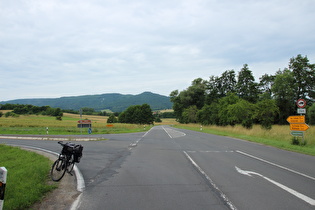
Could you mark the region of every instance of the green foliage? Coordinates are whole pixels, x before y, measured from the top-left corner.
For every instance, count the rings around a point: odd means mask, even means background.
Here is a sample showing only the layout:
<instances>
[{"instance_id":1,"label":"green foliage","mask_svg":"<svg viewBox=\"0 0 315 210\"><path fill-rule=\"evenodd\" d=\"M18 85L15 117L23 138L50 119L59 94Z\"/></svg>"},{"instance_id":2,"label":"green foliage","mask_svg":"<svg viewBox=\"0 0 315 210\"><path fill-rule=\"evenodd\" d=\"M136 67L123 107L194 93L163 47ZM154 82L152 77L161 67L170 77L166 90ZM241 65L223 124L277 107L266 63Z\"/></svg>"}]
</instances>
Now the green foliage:
<instances>
[{"instance_id":1,"label":"green foliage","mask_svg":"<svg viewBox=\"0 0 315 210\"><path fill-rule=\"evenodd\" d=\"M47 185L48 176L50 169L51 165L51 161L47 158L32 152L24 151L18 148L2 145L0 145L0 160L1 166L5 166L8 171L5 196L4 209L27 209L34 203L42 198L44 194L56 187L55 185Z\"/></svg>"},{"instance_id":2,"label":"green foliage","mask_svg":"<svg viewBox=\"0 0 315 210\"><path fill-rule=\"evenodd\" d=\"M281 124L286 124L286 118L290 115L294 114L295 112L295 104L294 100L295 96L294 91L295 93L295 81L292 72L287 69L286 69L282 71L278 71L275 78L274 85L272 86L272 90L274 97L273 97L276 102L277 105L281 111L279 114L278 118L278 122Z\"/></svg>"},{"instance_id":3,"label":"green foliage","mask_svg":"<svg viewBox=\"0 0 315 210\"><path fill-rule=\"evenodd\" d=\"M259 92L258 85L255 81L254 77L249 69L247 64L244 64L243 68L241 70L238 75L238 79L236 87L238 95L240 96L240 98L244 99L250 102L256 102L258 97Z\"/></svg>"},{"instance_id":4,"label":"green foliage","mask_svg":"<svg viewBox=\"0 0 315 210\"><path fill-rule=\"evenodd\" d=\"M114 114L111 114L107 120L107 123L117 123L118 121L118 120Z\"/></svg>"},{"instance_id":5,"label":"green foliage","mask_svg":"<svg viewBox=\"0 0 315 210\"><path fill-rule=\"evenodd\" d=\"M251 128L254 123L260 123L263 129L269 130L274 123L283 124L287 124L286 120L288 116L296 114L296 102L299 98L303 98L307 100L307 105L310 106L314 102L315 92L315 64L310 64L308 58L299 55L290 59L289 67L279 71L274 75L264 75L260 78L260 82L256 83L253 74L246 63L239 72L236 81L234 69L226 71L220 76L210 76L209 82L201 79L202 78L195 79L188 88L180 92L177 90L171 92L170 97L176 119L181 123L200 123L204 125L219 125L223 126L240 124L246 128ZM311 123L315 123L315 108L309 108L308 118Z\"/></svg>"},{"instance_id":6,"label":"green foliage","mask_svg":"<svg viewBox=\"0 0 315 210\"><path fill-rule=\"evenodd\" d=\"M254 105L247 101L243 99L239 99L237 103L230 105L227 107L227 111L228 121L230 125L233 125L240 124L244 127L249 129L252 128L253 124L253 120L254 110L255 110Z\"/></svg>"},{"instance_id":7,"label":"green foliage","mask_svg":"<svg viewBox=\"0 0 315 210\"><path fill-rule=\"evenodd\" d=\"M185 109L184 109L180 123L196 123L197 121L197 115L196 115L198 110L196 105L194 105L189 107Z\"/></svg>"},{"instance_id":8,"label":"green foliage","mask_svg":"<svg viewBox=\"0 0 315 210\"><path fill-rule=\"evenodd\" d=\"M174 113L179 121L180 122L187 122L188 119L192 119L194 121L196 120L191 118L187 115L190 115L189 111L191 106L195 106L197 109L201 109L204 105L206 100L206 81L205 81L200 78L198 78L193 81L191 86L187 88L187 89L179 93L178 94L178 90L173 91L170 95L170 99L173 103L173 107Z\"/></svg>"},{"instance_id":9,"label":"green foliage","mask_svg":"<svg viewBox=\"0 0 315 210\"><path fill-rule=\"evenodd\" d=\"M127 110L126 110L119 115L118 120L121 123L140 124L153 124L154 120L154 117L152 113L151 107L147 104L142 104L144 105L136 105L128 107Z\"/></svg>"},{"instance_id":10,"label":"green foliage","mask_svg":"<svg viewBox=\"0 0 315 210\"><path fill-rule=\"evenodd\" d=\"M269 99L265 99L265 100L260 101L256 104L255 117L260 123L263 129L270 130L272 127L272 125L274 122L275 117L279 114L279 109L274 100Z\"/></svg>"},{"instance_id":11,"label":"green foliage","mask_svg":"<svg viewBox=\"0 0 315 210\"><path fill-rule=\"evenodd\" d=\"M13 112L7 112L6 114L5 112L5 117L19 117L19 115Z\"/></svg>"},{"instance_id":12,"label":"green foliage","mask_svg":"<svg viewBox=\"0 0 315 210\"><path fill-rule=\"evenodd\" d=\"M0 117L4 116L3 115L2 111L1 113L0 111Z\"/></svg>"},{"instance_id":13,"label":"green foliage","mask_svg":"<svg viewBox=\"0 0 315 210\"><path fill-rule=\"evenodd\" d=\"M13 109L13 111L11 112L7 112L5 115L5 117L17 117L20 115L43 114L41 115L55 116L57 120L61 120L61 118L63 115L63 113L61 109L59 108L52 108L48 106L44 106L40 107L27 104L28 105L18 104L6 104L1 106L1 109Z\"/></svg>"},{"instance_id":14,"label":"green foliage","mask_svg":"<svg viewBox=\"0 0 315 210\"><path fill-rule=\"evenodd\" d=\"M58 107L64 110L78 110L84 107L93 109L97 112L106 109L110 110L114 112L121 112L125 110L130 106L135 105L140 105L145 103L149 104L152 108L154 110L170 109L172 105L170 101L169 97L149 92L144 92L137 95L126 95L115 93L104 94L96 95L88 95L80 96L64 97L52 99L23 99L13 100L5 102L11 104L31 104L35 106L41 106L48 105L53 108L57 108ZM0 108L4 110L13 110L13 108L7 105L1 105L5 108ZM2 101L1 104L5 104Z\"/></svg>"},{"instance_id":15,"label":"green foliage","mask_svg":"<svg viewBox=\"0 0 315 210\"><path fill-rule=\"evenodd\" d=\"M315 125L315 103L313 103L311 107L309 107L307 111L308 123L311 125Z\"/></svg>"}]
</instances>

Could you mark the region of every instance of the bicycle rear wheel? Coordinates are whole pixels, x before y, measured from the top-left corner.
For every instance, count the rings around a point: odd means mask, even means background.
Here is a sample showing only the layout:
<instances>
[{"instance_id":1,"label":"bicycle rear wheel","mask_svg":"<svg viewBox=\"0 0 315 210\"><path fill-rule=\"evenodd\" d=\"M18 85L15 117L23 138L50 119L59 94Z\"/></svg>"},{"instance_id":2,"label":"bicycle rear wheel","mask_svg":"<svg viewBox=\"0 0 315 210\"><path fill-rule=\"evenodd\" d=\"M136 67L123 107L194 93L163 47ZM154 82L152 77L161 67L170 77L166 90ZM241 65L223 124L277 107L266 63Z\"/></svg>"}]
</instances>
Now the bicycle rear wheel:
<instances>
[{"instance_id":1,"label":"bicycle rear wheel","mask_svg":"<svg viewBox=\"0 0 315 210\"><path fill-rule=\"evenodd\" d=\"M51 174L51 179L56 182L61 180L63 177L66 171L67 167L67 165L65 159L57 159L52 166L50 176Z\"/></svg>"}]
</instances>

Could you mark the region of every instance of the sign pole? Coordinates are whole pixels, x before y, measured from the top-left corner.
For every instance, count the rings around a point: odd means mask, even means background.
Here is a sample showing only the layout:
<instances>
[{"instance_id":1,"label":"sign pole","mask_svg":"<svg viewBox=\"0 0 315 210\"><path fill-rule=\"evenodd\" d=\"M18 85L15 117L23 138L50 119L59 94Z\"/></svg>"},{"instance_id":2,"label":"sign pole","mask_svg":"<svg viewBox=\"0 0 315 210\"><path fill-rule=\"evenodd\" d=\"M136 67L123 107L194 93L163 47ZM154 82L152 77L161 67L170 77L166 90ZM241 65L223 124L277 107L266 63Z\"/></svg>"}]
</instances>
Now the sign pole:
<instances>
[{"instance_id":1,"label":"sign pole","mask_svg":"<svg viewBox=\"0 0 315 210\"><path fill-rule=\"evenodd\" d=\"M82 122L81 124L82 120L82 109L80 109L80 132L82 136Z\"/></svg>"},{"instance_id":2,"label":"sign pole","mask_svg":"<svg viewBox=\"0 0 315 210\"><path fill-rule=\"evenodd\" d=\"M298 99L296 103L297 107L298 107L297 112L297 113L301 115L295 116L289 116L287 119L287 120L290 124L291 135L294 136L295 140L299 137L302 137L302 142L304 145L305 141L304 132L305 131L310 128L309 127L305 122L305 115L302 114L306 114L306 109L303 108L305 108L307 104L306 100L302 99Z\"/></svg>"}]
</instances>

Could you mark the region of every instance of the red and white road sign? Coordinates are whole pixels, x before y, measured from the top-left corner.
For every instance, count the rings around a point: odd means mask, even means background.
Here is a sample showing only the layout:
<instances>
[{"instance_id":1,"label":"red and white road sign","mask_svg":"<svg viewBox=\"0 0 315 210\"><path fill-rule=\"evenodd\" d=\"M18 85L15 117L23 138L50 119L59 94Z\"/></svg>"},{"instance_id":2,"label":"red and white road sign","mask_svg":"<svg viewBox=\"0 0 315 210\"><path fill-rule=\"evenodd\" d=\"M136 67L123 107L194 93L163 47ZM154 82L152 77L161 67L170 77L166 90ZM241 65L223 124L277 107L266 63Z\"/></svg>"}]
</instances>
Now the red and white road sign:
<instances>
[{"instance_id":1,"label":"red and white road sign","mask_svg":"<svg viewBox=\"0 0 315 210\"><path fill-rule=\"evenodd\" d=\"M296 104L298 104L296 105L300 108L304 108L306 105L306 101L303 99L298 99Z\"/></svg>"}]
</instances>

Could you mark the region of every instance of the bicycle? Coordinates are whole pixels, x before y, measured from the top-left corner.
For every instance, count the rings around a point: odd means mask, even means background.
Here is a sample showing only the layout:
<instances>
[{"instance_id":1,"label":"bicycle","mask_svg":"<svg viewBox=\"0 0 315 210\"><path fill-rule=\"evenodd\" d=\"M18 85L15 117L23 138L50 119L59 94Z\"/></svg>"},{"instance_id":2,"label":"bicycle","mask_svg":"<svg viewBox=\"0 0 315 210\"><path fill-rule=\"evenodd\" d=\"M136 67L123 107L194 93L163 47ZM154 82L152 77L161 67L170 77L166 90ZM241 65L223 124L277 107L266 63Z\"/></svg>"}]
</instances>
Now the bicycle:
<instances>
[{"instance_id":1,"label":"bicycle","mask_svg":"<svg viewBox=\"0 0 315 210\"><path fill-rule=\"evenodd\" d=\"M59 144L63 147L61 152L58 156L58 159L53 163L50 174L53 181L57 182L61 180L65 174L66 170L70 175L74 175L72 173L75 163L79 163L82 156L83 146L81 145L77 145L71 142L63 143L63 141L59 141L58 144Z\"/></svg>"}]
</instances>

